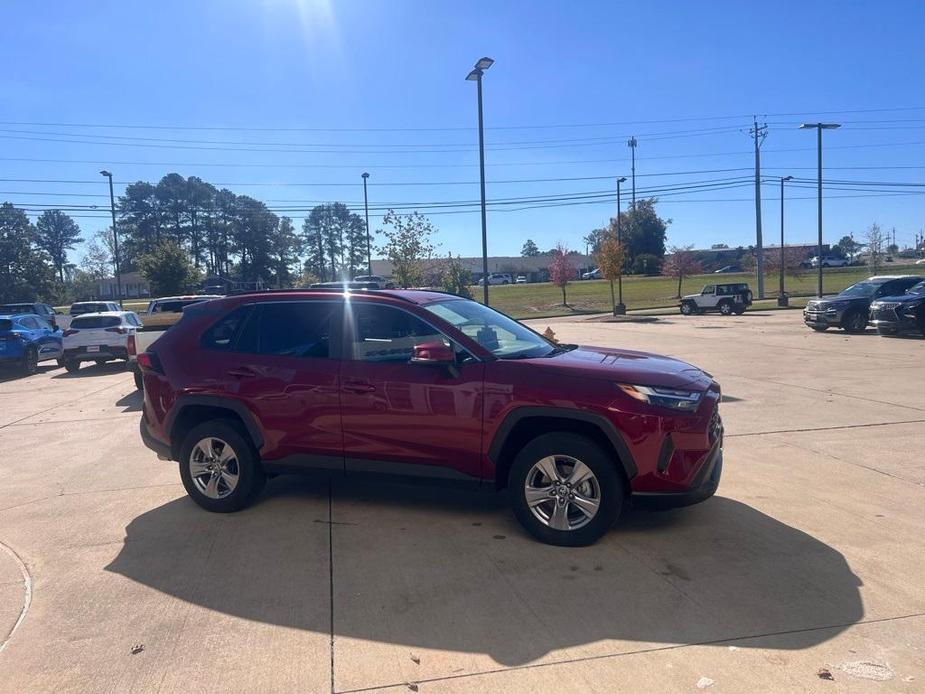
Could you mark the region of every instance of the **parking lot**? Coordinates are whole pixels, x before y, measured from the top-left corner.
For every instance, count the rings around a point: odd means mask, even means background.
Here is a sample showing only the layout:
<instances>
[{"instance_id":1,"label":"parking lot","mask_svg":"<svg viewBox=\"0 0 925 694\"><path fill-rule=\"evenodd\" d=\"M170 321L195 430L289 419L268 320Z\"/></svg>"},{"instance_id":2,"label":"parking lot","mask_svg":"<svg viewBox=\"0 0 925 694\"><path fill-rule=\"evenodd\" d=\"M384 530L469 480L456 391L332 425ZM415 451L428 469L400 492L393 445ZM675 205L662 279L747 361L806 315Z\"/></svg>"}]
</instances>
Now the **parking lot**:
<instances>
[{"instance_id":1,"label":"parking lot","mask_svg":"<svg viewBox=\"0 0 925 694\"><path fill-rule=\"evenodd\" d=\"M500 497L406 487L276 477L254 507L234 515L209 515L186 498L174 464L160 461L139 440L140 395L121 365L88 366L73 376L52 365L27 378L0 375L0 692L326 692L717 691L917 691L925 680L925 340L811 332L796 311L752 312L739 317L668 317L647 324L571 319L536 320L533 328L551 327L560 340L668 353L706 368L724 386L725 474L717 496L700 506L663 513L630 512L600 544L576 550L542 545L526 536Z\"/></svg>"}]
</instances>

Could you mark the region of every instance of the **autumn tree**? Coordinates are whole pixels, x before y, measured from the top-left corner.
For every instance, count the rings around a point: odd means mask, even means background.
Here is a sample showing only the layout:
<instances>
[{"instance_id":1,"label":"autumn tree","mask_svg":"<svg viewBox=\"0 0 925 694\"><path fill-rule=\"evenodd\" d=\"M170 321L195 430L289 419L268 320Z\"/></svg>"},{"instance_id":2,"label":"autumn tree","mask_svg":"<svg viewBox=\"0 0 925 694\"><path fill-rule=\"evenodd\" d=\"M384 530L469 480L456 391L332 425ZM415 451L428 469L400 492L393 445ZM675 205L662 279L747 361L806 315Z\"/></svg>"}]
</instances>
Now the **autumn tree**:
<instances>
[{"instance_id":1,"label":"autumn tree","mask_svg":"<svg viewBox=\"0 0 925 694\"><path fill-rule=\"evenodd\" d=\"M570 280L574 278L576 272L570 257L569 251L564 244L560 243L553 249L551 256L551 260L548 270L550 276L551 282L561 290L563 298L562 305L568 307L567 300L566 289Z\"/></svg>"},{"instance_id":2,"label":"autumn tree","mask_svg":"<svg viewBox=\"0 0 925 694\"><path fill-rule=\"evenodd\" d=\"M678 282L677 297L681 298L681 292L683 279L692 275L700 273L703 271L702 265L693 252L693 246L673 246L669 248L669 253L666 257L662 267L662 273L666 276L677 278Z\"/></svg>"},{"instance_id":3,"label":"autumn tree","mask_svg":"<svg viewBox=\"0 0 925 694\"><path fill-rule=\"evenodd\" d=\"M424 273L424 261L432 257L436 247L433 238L437 230L425 216L416 211L405 215L389 210L383 218L384 229L381 231L387 242L379 250L391 262L393 277L397 285L406 288L422 284Z\"/></svg>"},{"instance_id":4,"label":"autumn tree","mask_svg":"<svg viewBox=\"0 0 925 694\"><path fill-rule=\"evenodd\" d=\"M603 277L609 281L613 309L616 316L617 310L617 305L614 293L614 281L619 279L622 275L625 256L625 250L622 244L618 242L615 235L609 233L601 240L596 256L596 261Z\"/></svg>"}]
</instances>

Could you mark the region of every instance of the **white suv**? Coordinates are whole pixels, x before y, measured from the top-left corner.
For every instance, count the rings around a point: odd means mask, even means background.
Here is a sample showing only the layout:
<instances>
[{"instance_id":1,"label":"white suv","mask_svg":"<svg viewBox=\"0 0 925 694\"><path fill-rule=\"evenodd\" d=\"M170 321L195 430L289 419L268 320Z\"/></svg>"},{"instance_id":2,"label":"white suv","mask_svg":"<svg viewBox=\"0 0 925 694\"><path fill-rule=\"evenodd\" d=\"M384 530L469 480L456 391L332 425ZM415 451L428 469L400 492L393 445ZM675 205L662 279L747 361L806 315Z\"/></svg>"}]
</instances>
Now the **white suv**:
<instances>
[{"instance_id":1,"label":"white suv","mask_svg":"<svg viewBox=\"0 0 925 694\"><path fill-rule=\"evenodd\" d=\"M680 305L680 312L685 315L702 314L708 311L719 311L722 315L742 314L752 302L752 293L746 283L723 283L719 284L705 285L700 294L694 294L683 296Z\"/></svg>"},{"instance_id":2,"label":"white suv","mask_svg":"<svg viewBox=\"0 0 925 694\"><path fill-rule=\"evenodd\" d=\"M511 274L505 273L490 273L488 277L488 285L504 285L513 284L513 279ZM485 285L484 278L479 280L478 285L480 286Z\"/></svg>"},{"instance_id":3,"label":"white suv","mask_svg":"<svg viewBox=\"0 0 925 694\"><path fill-rule=\"evenodd\" d=\"M77 372L82 361L93 361L100 364L113 360L130 360L129 341L143 325L137 315L130 311L109 311L79 315L73 318L69 327L64 332L64 353L59 363L70 373Z\"/></svg>"}]
</instances>

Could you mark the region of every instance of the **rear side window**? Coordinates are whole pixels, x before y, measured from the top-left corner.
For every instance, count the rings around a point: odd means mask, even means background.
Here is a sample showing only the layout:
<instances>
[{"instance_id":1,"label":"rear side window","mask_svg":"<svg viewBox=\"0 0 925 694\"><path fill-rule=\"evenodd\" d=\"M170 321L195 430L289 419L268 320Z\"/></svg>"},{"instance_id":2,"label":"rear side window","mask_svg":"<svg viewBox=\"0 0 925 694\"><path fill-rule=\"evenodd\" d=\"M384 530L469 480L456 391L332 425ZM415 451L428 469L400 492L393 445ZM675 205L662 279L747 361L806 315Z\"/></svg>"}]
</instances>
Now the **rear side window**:
<instances>
[{"instance_id":1,"label":"rear side window","mask_svg":"<svg viewBox=\"0 0 925 694\"><path fill-rule=\"evenodd\" d=\"M206 348L218 351L231 351L235 349L235 340L251 310L252 306L243 306L236 309L213 325L203 334L201 344Z\"/></svg>"},{"instance_id":2,"label":"rear side window","mask_svg":"<svg viewBox=\"0 0 925 694\"><path fill-rule=\"evenodd\" d=\"M337 304L326 302L281 302L258 304L253 307L253 311L236 342L235 351L280 356L326 358L331 357L332 319L337 309Z\"/></svg>"},{"instance_id":3,"label":"rear side window","mask_svg":"<svg viewBox=\"0 0 925 694\"><path fill-rule=\"evenodd\" d=\"M95 329L120 326L121 322L120 318L116 316L87 316L83 317L75 317L69 326L73 329Z\"/></svg>"}]
</instances>

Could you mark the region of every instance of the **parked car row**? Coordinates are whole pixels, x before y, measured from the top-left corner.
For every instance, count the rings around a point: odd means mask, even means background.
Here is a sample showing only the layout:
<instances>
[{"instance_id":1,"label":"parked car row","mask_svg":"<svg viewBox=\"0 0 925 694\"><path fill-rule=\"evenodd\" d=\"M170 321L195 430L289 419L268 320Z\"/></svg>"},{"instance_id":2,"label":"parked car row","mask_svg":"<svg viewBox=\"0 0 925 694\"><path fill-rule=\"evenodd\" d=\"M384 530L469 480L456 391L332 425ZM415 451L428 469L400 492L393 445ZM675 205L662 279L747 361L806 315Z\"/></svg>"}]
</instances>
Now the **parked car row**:
<instances>
[{"instance_id":1,"label":"parked car row","mask_svg":"<svg viewBox=\"0 0 925 694\"><path fill-rule=\"evenodd\" d=\"M925 278L916 275L902 276L874 276L850 286L834 297L825 297L808 301L803 313L804 322L814 330L822 332L830 328L840 328L850 333L863 333L870 324L882 335L894 335L904 332L912 332L925 335Z\"/></svg>"}]
</instances>

